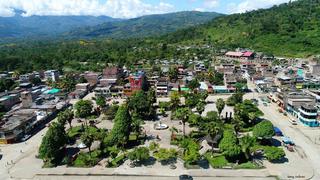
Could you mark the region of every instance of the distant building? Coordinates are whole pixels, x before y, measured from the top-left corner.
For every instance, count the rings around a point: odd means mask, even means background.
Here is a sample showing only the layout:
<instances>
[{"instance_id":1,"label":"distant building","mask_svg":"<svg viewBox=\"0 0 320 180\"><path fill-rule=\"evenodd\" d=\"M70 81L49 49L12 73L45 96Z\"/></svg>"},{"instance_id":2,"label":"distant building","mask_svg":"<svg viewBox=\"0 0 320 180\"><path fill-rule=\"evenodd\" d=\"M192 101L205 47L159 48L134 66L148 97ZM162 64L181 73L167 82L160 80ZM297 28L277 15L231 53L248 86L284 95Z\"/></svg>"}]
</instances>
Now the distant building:
<instances>
[{"instance_id":1,"label":"distant building","mask_svg":"<svg viewBox=\"0 0 320 180\"><path fill-rule=\"evenodd\" d=\"M44 72L44 77L46 81L50 80L54 82L59 80L59 75L60 75L58 70L49 70Z\"/></svg>"},{"instance_id":2,"label":"distant building","mask_svg":"<svg viewBox=\"0 0 320 180\"><path fill-rule=\"evenodd\" d=\"M157 96L164 96L168 95L168 83L166 79L159 79L157 83L156 84L156 90Z\"/></svg>"},{"instance_id":3,"label":"distant building","mask_svg":"<svg viewBox=\"0 0 320 180\"><path fill-rule=\"evenodd\" d=\"M123 70L121 68L113 67L106 67L103 71L102 77L99 81L99 83L101 86L105 86L114 85L116 84L117 80L119 80L123 73Z\"/></svg>"},{"instance_id":4,"label":"distant building","mask_svg":"<svg viewBox=\"0 0 320 180\"><path fill-rule=\"evenodd\" d=\"M10 110L14 105L20 102L20 99L18 94L9 94L11 95L6 95L1 97L0 100L0 104L4 106L6 110Z\"/></svg>"},{"instance_id":5,"label":"distant building","mask_svg":"<svg viewBox=\"0 0 320 180\"><path fill-rule=\"evenodd\" d=\"M84 77L90 85L92 87L97 85L99 81L99 77L101 74L96 73L92 72L88 72L84 74Z\"/></svg>"},{"instance_id":6,"label":"distant building","mask_svg":"<svg viewBox=\"0 0 320 180\"><path fill-rule=\"evenodd\" d=\"M145 72L141 71L138 71L138 72L131 74L128 79L129 79L129 83L128 83L123 86L123 94L126 96L130 96L137 91L141 90L145 90L144 87L145 89L148 85L148 81Z\"/></svg>"}]
</instances>

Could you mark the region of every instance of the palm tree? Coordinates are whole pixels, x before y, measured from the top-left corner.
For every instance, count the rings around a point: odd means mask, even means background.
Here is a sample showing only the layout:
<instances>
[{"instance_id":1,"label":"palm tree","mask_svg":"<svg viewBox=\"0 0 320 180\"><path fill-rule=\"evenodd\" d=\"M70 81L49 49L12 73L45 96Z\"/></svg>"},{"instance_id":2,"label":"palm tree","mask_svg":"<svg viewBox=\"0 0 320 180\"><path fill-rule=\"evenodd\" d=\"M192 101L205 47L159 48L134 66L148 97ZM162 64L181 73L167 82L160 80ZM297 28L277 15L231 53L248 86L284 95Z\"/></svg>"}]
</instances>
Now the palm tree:
<instances>
[{"instance_id":1,"label":"palm tree","mask_svg":"<svg viewBox=\"0 0 320 180\"><path fill-rule=\"evenodd\" d=\"M89 152L90 157L91 155L91 146L94 140L94 137L90 132L86 131L82 134L81 138L82 142L86 145L87 148L88 146Z\"/></svg>"},{"instance_id":2,"label":"palm tree","mask_svg":"<svg viewBox=\"0 0 320 180\"><path fill-rule=\"evenodd\" d=\"M221 98L219 98L216 103L216 107L218 111L219 115L220 118L221 116L221 114L223 110L225 107L225 103L223 99Z\"/></svg>"},{"instance_id":3,"label":"palm tree","mask_svg":"<svg viewBox=\"0 0 320 180\"><path fill-rule=\"evenodd\" d=\"M239 143L241 147L242 151L244 154L247 160L249 160L251 155L250 152L250 147L252 147L255 143L255 138L248 135L247 135L243 137L242 137L239 142Z\"/></svg>"},{"instance_id":4,"label":"palm tree","mask_svg":"<svg viewBox=\"0 0 320 180\"><path fill-rule=\"evenodd\" d=\"M222 124L221 124L217 122L212 121L208 123L204 126L206 133L211 137L209 138L214 139L216 135L217 135L221 132L223 128L222 129ZM214 147L212 143L211 147L212 145L212 151Z\"/></svg>"},{"instance_id":5,"label":"palm tree","mask_svg":"<svg viewBox=\"0 0 320 180\"><path fill-rule=\"evenodd\" d=\"M232 124L234 125L234 129L236 133L237 135L238 133L242 127L243 127L244 123L241 119L240 116L237 115L236 114L232 120Z\"/></svg>"},{"instance_id":6,"label":"palm tree","mask_svg":"<svg viewBox=\"0 0 320 180\"><path fill-rule=\"evenodd\" d=\"M183 134L185 137L185 124L187 121L189 117L190 111L190 109L188 108L180 108L178 109L177 109L176 113L176 117L181 120L182 120L183 126Z\"/></svg>"}]
</instances>

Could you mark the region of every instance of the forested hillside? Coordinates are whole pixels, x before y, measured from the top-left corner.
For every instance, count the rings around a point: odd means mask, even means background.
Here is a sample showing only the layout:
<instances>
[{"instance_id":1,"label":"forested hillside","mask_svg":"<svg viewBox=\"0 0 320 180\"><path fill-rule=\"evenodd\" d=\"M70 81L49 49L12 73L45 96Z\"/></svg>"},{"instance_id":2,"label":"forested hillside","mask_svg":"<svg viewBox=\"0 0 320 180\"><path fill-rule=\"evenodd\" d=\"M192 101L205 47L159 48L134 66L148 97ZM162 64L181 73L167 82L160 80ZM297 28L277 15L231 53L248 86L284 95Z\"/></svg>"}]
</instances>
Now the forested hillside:
<instances>
[{"instance_id":1,"label":"forested hillside","mask_svg":"<svg viewBox=\"0 0 320 180\"><path fill-rule=\"evenodd\" d=\"M165 37L165 41L176 43L195 41L201 42L205 41L209 41L222 46L230 48L241 47L247 47L262 51L273 53L277 55L292 56L307 56L320 53L320 0L298 0L263 10L258 10L241 14L235 14L218 18L205 25L176 32Z\"/></svg>"},{"instance_id":2,"label":"forested hillside","mask_svg":"<svg viewBox=\"0 0 320 180\"><path fill-rule=\"evenodd\" d=\"M105 23L90 27L82 28L78 28L65 34L65 37L82 38L109 37L107 38L131 38L157 36L161 35L181 29L205 23L215 18L222 16L222 14L210 12L184 11L186 12L181 12L165 14L153 15L149 15L131 19L122 21Z\"/></svg>"}]
</instances>

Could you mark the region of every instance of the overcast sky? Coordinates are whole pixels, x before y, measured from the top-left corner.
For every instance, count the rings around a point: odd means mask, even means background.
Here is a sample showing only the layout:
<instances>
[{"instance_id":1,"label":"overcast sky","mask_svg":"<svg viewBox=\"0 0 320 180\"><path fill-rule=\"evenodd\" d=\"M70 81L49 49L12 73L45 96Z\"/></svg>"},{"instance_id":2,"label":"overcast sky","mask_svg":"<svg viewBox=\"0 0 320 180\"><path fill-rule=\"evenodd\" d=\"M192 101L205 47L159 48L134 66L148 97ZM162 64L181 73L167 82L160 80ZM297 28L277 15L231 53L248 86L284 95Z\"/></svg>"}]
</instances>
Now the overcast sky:
<instances>
[{"instance_id":1,"label":"overcast sky","mask_svg":"<svg viewBox=\"0 0 320 180\"><path fill-rule=\"evenodd\" d=\"M260 8L267 8L273 5L290 1L288 0L0 0L0 16L14 16L14 9L19 9L25 11L24 16L37 15L91 15L95 16L104 15L119 18L130 18L150 14L156 14L188 10L209 11L213 11L227 14L243 12Z\"/></svg>"}]
</instances>

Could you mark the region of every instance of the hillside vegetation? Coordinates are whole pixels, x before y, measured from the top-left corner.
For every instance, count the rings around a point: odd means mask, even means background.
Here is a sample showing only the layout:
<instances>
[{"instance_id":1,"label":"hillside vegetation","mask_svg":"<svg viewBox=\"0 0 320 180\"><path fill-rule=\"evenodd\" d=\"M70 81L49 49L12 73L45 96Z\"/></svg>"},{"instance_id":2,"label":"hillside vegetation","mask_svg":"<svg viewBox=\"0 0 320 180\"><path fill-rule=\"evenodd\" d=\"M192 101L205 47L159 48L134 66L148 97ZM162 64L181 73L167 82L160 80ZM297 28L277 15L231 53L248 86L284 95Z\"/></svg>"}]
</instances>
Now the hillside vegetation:
<instances>
[{"instance_id":1,"label":"hillside vegetation","mask_svg":"<svg viewBox=\"0 0 320 180\"><path fill-rule=\"evenodd\" d=\"M179 31L168 35L163 40L174 43L189 42L212 42L220 46L230 48L243 47L252 48L256 50L273 53L277 55L289 56L290 57L294 56L303 57L319 53L320 43L320 0L299 0L297 1L291 2L275 6L269 9L259 10L249 12L241 14L235 14L218 18L202 26Z\"/></svg>"}]
</instances>

